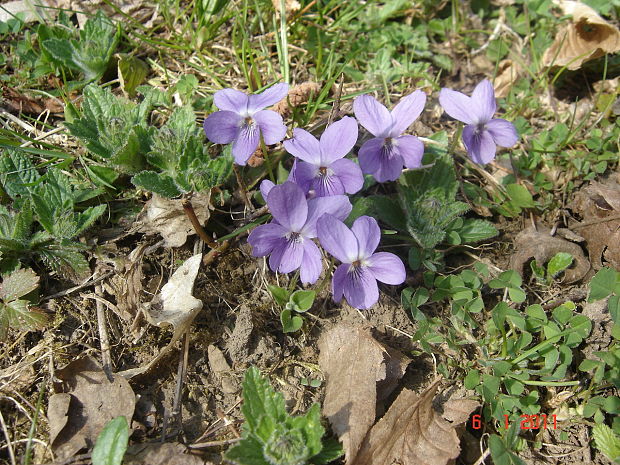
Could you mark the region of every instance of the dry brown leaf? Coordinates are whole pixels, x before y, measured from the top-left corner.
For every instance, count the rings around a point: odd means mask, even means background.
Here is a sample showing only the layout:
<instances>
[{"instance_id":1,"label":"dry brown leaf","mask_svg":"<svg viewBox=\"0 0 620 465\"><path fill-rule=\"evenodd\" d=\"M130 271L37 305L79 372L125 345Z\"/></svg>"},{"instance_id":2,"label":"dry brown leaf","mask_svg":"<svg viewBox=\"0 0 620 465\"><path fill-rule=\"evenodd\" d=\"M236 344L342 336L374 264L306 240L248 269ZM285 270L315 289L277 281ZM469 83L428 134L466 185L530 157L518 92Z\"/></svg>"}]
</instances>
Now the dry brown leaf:
<instances>
[{"instance_id":1,"label":"dry brown leaf","mask_svg":"<svg viewBox=\"0 0 620 465\"><path fill-rule=\"evenodd\" d=\"M171 349L184 332L189 328L195 318L202 308L202 301L192 295L193 288L202 260L202 254L197 254L187 260L176 270L162 289L159 297L145 309L145 315L149 323L160 327L172 325L175 330L170 342L157 356L146 365L142 367L121 372L123 376L130 378L146 372L158 362L167 351Z\"/></svg>"},{"instance_id":2,"label":"dry brown leaf","mask_svg":"<svg viewBox=\"0 0 620 465\"><path fill-rule=\"evenodd\" d=\"M289 91L286 99L283 99L274 106L272 109L284 117L289 116L293 108L307 103L311 95L317 95L321 88L321 87L318 83L307 81L295 86L291 89Z\"/></svg>"},{"instance_id":3,"label":"dry brown leaf","mask_svg":"<svg viewBox=\"0 0 620 465\"><path fill-rule=\"evenodd\" d=\"M290 14L300 10L301 4L296 0L284 0L284 4L285 14L288 17ZM271 0L276 13L276 15L279 19L282 9L282 0Z\"/></svg>"},{"instance_id":4,"label":"dry brown leaf","mask_svg":"<svg viewBox=\"0 0 620 465\"><path fill-rule=\"evenodd\" d=\"M403 361L388 363L389 355L382 345L373 338L368 328L352 326L342 322L324 334L319 341L319 364L327 380L323 413L327 418L343 444L347 463L353 460L365 436L375 420L377 397L377 383L386 380L388 372L391 377L401 377L404 372ZM395 383L388 379L383 390L395 387ZM385 366L391 366L388 371Z\"/></svg>"},{"instance_id":5,"label":"dry brown leaf","mask_svg":"<svg viewBox=\"0 0 620 465\"><path fill-rule=\"evenodd\" d=\"M118 311L118 316L127 322L133 321L141 306L141 302L140 295L143 289L142 282L143 273L142 268L144 254L149 244L145 242L136 247L129 255L126 259L121 259L120 270L117 268L118 273L115 273L106 284L106 290L115 296L116 300L116 307Z\"/></svg>"},{"instance_id":6,"label":"dry brown leaf","mask_svg":"<svg viewBox=\"0 0 620 465\"><path fill-rule=\"evenodd\" d=\"M98 435L106 424L112 419L122 415L131 423L135 406L135 394L123 376L113 375L111 382L96 360L86 357L70 363L63 369L56 371L55 376L59 381L54 383L55 393L49 398L48 417L50 432L50 443L58 460L64 460L72 456L82 449L92 447Z\"/></svg>"},{"instance_id":7,"label":"dry brown leaf","mask_svg":"<svg viewBox=\"0 0 620 465\"><path fill-rule=\"evenodd\" d=\"M183 445L176 443L164 443L162 444L141 444L129 447L122 464L129 465L212 465L211 462L204 462L199 457L184 453L186 449Z\"/></svg>"},{"instance_id":8,"label":"dry brown leaf","mask_svg":"<svg viewBox=\"0 0 620 465\"><path fill-rule=\"evenodd\" d=\"M582 189L575 195L572 207L583 219L583 223L572 226L586 241L589 255L593 268L597 270L603 266L603 259L615 268L620 270L620 185L611 178L602 183L594 182Z\"/></svg>"},{"instance_id":9,"label":"dry brown leaf","mask_svg":"<svg viewBox=\"0 0 620 465\"><path fill-rule=\"evenodd\" d=\"M556 34L556 39L544 53L542 62L544 66L551 66L566 67L570 70L578 70L584 62L600 57L608 53L614 53L620 51L620 31L614 26L599 16L591 7L579 2L563 0L554 1L562 10L564 14L572 16L572 21L564 27L562 31Z\"/></svg>"},{"instance_id":10,"label":"dry brown leaf","mask_svg":"<svg viewBox=\"0 0 620 465\"><path fill-rule=\"evenodd\" d=\"M590 264L579 245L559 237L549 235L550 230L538 224L537 229L532 227L524 230L517 235L515 239L515 251L512 256L510 262L510 267L523 275L525 266L531 259L535 259L537 263L541 266L546 263L555 255L560 252L565 252L571 254L574 260L572 267L565 271L564 282L571 283L578 281L584 277L590 269Z\"/></svg>"},{"instance_id":11,"label":"dry brown leaf","mask_svg":"<svg viewBox=\"0 0 620 465\"><path fill-rule=\"evenodd\" d=\"M47 98L35 98L8 87L2 85L2 92L1 107L11 113L17 114L22 113L35 115L39 115L45 111L55 114L64 113L64 105L62 100L53 97Z\"/></svg>"},{"instance_id":12,"label":"dry brown leaf","mask_svg":"<svg viewBox=\"0 0 620 465\"><path fill-rule=\"evenodd\" d=\"M195 233L191 223L184 212L181 199L176 199L170 200L154 194L152 198L146 203L145 208L138 220L137 230L148 235L159 234L163 237L166 247L180 247L186 242L187 236ZM192 199L192 204L197 217L200 223L203 224L210 218L210 191L206 191L195 195Z\"/></svg>"},{"instance_id":13,"label":"dry brown leaf","mask_svg":"<svg viewBox=\"0 0 620 465\"><path fill-rule=\"evenodd\" d=\"M452 424L433 410L433 398L441 380L437 380L420 396L407 388L403 390L385 415L369 432L353 464L360 465L392 464L407 465L444 465L458 456L460 451L459 440L455 427L467 420L471 412L478 406L477 402L463 399L451 401L445 404L443 416L455 420Z\"/></svg>"},{"instance_id":14,"label":"dry brown leaf","mask_svg":"<svg viewBox=\"0 0 620 465\"><path fill-rule=\"evenodd\" d=\"M509 59L506 59L499 62L497 75L494 80L494 84L495 94L497 98L502 98L507 96L511 88L522 72L521 66Z\"/></svg>"}]
</instances>

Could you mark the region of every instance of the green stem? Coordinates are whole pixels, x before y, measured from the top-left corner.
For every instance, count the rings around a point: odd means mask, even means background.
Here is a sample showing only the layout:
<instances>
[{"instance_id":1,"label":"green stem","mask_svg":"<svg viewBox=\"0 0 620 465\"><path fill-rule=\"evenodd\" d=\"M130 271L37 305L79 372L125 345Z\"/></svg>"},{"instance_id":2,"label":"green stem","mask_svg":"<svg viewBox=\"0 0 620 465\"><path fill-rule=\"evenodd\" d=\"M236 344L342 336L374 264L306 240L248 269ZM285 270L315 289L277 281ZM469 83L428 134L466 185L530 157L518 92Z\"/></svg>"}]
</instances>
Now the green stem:
<instances>
[{"instance_id":1,"label":"green stem","mask_svg":"<svg viewBox=\"0 0 620 465\"><path fill-rule=\"evenodd\" d=\"M270 180L276 184L276 180L274 176L273 169L271 163L271 161L262 133L260 135L260 146L262 151L269 176Z\"/></svg>"},{"instance_id":2,"label":"green stem","mask_svg":"<svg viewBox=\"0 0 620 465\"><path fill-rule=\"evenodd\" d=\"M546 340L541 342L532 348L521 354L521 355L510 362L514 365L519 363L527 358L531 355L547 347L548 346L557 342L563 337L572 333L578 330L580 328L571 328L571 329L563 331L553 336Z\"/></svg>"},{"instance_id":3,"label":"green stem","mask_svg":"<svg viewBox=\"0 0 620 465\"><path fill-rule=\"evenodd\" d=\"M289 296L293 291L296 286L297 286L298 280L300 273L300 269L297 269L293 278L289 283L288 292Z\"/></svg>"},{"instance_id":4,"label":"green stem","mask_svg":"<svg viewBox=\"0 0 620 465\"><path fill-rule=\"evenodd\" d=\"M541 381L525 380L521 380L513 378L526 385L541 386L553 386L557 387L568 386L576 386L581 383L578 381L557 382L549 381Z\"/></svg>"}]
</instances>

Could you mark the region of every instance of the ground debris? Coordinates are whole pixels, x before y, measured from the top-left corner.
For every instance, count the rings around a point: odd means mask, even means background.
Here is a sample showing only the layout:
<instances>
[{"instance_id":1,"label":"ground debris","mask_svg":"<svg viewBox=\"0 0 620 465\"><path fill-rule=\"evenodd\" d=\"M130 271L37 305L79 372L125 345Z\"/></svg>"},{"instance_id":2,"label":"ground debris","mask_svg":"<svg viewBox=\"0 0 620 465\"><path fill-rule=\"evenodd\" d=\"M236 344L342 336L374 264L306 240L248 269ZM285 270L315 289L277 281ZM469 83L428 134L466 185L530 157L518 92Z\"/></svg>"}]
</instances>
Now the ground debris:
<instances>
[{"instance_id":1,"label":"ground debris","mask_svg":"<svg viewBox=\"0 0 620 465\"><path fill-rule=\"evenodd\" d=\"M556 0L555 2L562 10L564 14L572 16L572 21L556 34L554 42L544 53L542 62L544 66L565 67L570 70L580 69L583 63L607 54L612 54L620 51L620 32L617 27L600 17L595 10L583 3L574 1Z\"/></svg>"},{"instance_id":2,"label":"ground debris","mask_svg":"<svg viewBox=\"0 0 620 465\"><path fill-rule=\"evenodd\" d=\"M202 259L202 254L197 254L187 260L176 270L162 289L158 299L145 309L145 317L151 324L161 327L171 325L175 329L171 340L165 348L160 351L158 355L145 366L124 371L122 375L129 378L142 374L154 366L175 344L178 340L188 329L202 308L202 301L192 295L194 285Z\"/></svg>"},{"instance_id":3,"label":"ground debris","mask_svg":"<svg viewBox=\"0 0 620 465\"><path fill-rule=\"evenodd\" d=\"M441 380L436 380L421 396L408 389L403 390L383 418L368 433L353 464L358 465L366 465L398 463L404 465L445 465L460 454L459 438L454 428L466 421L471 413L479 405L475 401L463 399L447 401L443 407L443 416L434 411L432 402Z\"/></svg>"},{"instance_id":4,"label":"ground debris","mask_svg":"<svg viewBox=\"0 0 620 465\"><path fill-rule=\"evenodd\" d=\"M377 383L382 382L380 395L384 399L395 388L398 380L403 374L408 362L401 356L389 351L373 338L368 328L341 323L324 334L319 341L319 364L327 379L326 391L323 412L328 419L343 445L347 463L352 463L368 431L375 421L378 392Z\"/></svg>"},{"instance_id":5,"label":"ground debris","mask_svg":"<svg viewBox=\"0 0 620 465\"><path fill-rule=\"evenodd\" d=\"M585 239L593 268L597 270L601 268L604 260L617 269L620 269L620 184L611 178L603 182L593 182L575 194L573 202L571 206L574 212L579 214L584 220L580 223L570 227L575 230Z\"/></svg>"},{"instance_id":6,"label":"ground debris","mask_svg":"<svg viewBox=\"0 0 620 465\"><path fill-rule=\"evenodd\" d=\"M198 457L185 453L186 449L182 444L174 443L166 443L158 444L141 444L132 446L128 448L127 454L123 462L126 465L212 465L212 462L205 462Z\"/></svg>"},{"instance_id":7,"label":"ground debris","mask_svg":"<svg viewBox=\"0 0 620 465\"><path fill-rule=\"evenodd\" d=\"M72 362L54 374L58 381L53 384L55 393L49 398L48 415L50 430L50 443L58 460L63 460L71 457L84 448L91 448L102 429L111 420L122 415L130 423L133 416L135 405L135 395L129 384L122 376L112 375L111 381L99 364L92 357L85 357Z\"/></svg>"},{"instance_id":8,"label":"ground debris","mask_svg":"<svg viewBox=\"0 0 620 465\"><path fill-rule=\"evenodd\" d=\"M176 199L170 200L154 194L153 196L146 204L143 212L138 219L136 226L137 231L150 235L159 234L164 239L166 247L179 247L185 244L188 235L195 234L194 228L184 211L182 199ZM204 225L210 216L210 191L195 194L192 199L192 204L197 217L200 223Z\"/></svg>"},{"instance_id":9,"label":"ground debris","mask_svg":"<svg viewBox=\"0 0 620 465\"><path fill-rule=\"evenodd\" d=\"M548 261L555 255L560 252L565 252L571 254L574 260L572 267L566 270L564 280L567 283L573 283L580 280L587 274L590 269L590 264L579 245L558 237L550 235L550 230L538 224L536 229L532 227L524 230L517 235L515 239L515 251L512 256L510 262L510 267L523 275L525 266L531 259L535 259L540 266Z\"/></svg>"}]
</instances>

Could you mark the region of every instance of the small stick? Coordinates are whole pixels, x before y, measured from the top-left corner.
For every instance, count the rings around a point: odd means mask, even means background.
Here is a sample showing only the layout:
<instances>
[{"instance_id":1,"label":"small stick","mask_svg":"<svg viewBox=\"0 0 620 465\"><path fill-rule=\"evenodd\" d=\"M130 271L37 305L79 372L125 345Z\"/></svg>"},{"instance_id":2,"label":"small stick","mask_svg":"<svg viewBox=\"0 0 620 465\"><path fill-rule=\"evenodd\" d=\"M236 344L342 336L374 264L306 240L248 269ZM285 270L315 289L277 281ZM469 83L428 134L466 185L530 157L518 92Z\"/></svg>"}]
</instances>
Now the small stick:
<instances>
[{"instance_id":1,"label":"small stick","mask_svg":"<svg viewBox=\"0 0 620 465\"><path fill-rule=\"evenodd\" d=\"M243 181L240 173L236 164L233 164L233 170L235 174L239 188L241 192L242 198L247 208L251 211L255 210L252 205L248 196L247 190Z\"/></svg>"},{"instance_id":2,"label":"small stick","mask_svg":"<svg viewBox=\"0 0 620 465\"><path fill-rule=\"evenodd\" d=\"M607 217L578 224L574 226L570 227L570 229L578 229L589 226L607 222L611 221L620 220L620 215L614 215Z\"/></svg>"},{"instance_id":3,"label":"small stick","mask_svg":"<svg viewBox=\"0 0 620 465\"><path fill-rule=\"evenodd\" d=\"M213 249L217 247L217 245L208 235L200 223L196 215L192 205L189 199L183 199L182 206L186 215L190 221L194 229L198 235L209 247Z\"/></svg>"},{"instance_id":4,"label":"small stick","mask_svg":"<svg viewBox=\"0 0 620 465\"><path fill-rule=\"evenodd\" d=\"M82 284L76 286L42 298L41 301L53 299L66 296L74 292L91 286L105 279L115 273L113 271L109 271L99 276L91 281L88 281Z\"/></svg>"},{"instance_id":5,"label":"small stick","mask_svg":"<svg viewBox=\"0 0 620 465\"><path fill-rule=\"evenodd\" d=\"M344 74L341 74L340 81L335 101L327 121L327 128L333 121L333 120L338 113L340 109L341 98L343 86Z\"/></svg>"},{"instance_id":6,"label":"small stick","mask_svg":"<svg viewBox=\"0 0 620 465\"><path fill-rule=\"evenodd\" d=\"M187 330L184 335L184 349L180 356L177 377L177 382L175 391L175 395L173 403L173 408L172 415L177 415L177 423L180 430L182 423L182 408L181 403L182 391L185 379L187 365L188 361L189 343L189 330Z\"/></svg>"},{"instance_id":7,"label":"small stick","mask_svg":"<svg viewBox=\"0 0 620 465\"><path fill-rule=\"evenodd\" d=\"M110 349L109 338L105 316L104 304L98 299L96 299L96 306L100 343L102 355L103 369L109 381L113 383ZM96 285L95 291L98 295L102 293L102 289L100 285Z\"/></svg>"},{"instance_id":8,"label":"small stick","mask_svg":"<svg viewBox=\"0 0 620 465\"><path fill-rule=\"evenodd\" d=\"M0 412L0 423L2 427L3 432L7 442L9 455L10 457L11 463L12 465L16 465L16 460L14 452L13 447L5 421L1 411Z\"/></svg>"}]
</instances>

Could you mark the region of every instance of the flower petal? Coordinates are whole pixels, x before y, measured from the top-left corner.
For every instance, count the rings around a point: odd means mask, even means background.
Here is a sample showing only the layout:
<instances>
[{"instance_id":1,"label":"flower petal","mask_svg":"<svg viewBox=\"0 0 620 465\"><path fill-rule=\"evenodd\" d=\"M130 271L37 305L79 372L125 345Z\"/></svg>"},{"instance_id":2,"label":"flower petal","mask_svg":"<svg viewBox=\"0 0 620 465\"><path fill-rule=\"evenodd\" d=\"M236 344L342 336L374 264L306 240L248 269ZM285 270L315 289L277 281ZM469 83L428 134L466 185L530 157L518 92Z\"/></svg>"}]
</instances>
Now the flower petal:
<instances>
[{"instance_id":1,"label":"flower petal","mask_svg":"<svg viewBox=\"0 0 620 465\"><path fill-rule=\"evenodd\" d=\"M317 229L318 237L322 247L333 256L344 263L353 263L358 258L358 244L354 234L344 223L332 215L326 214L319 218L317 222Z\"/></svg>"},{"instance_id":2,"label":"flower petal","mask_svg":"<svg viewBox=\"0 0 620 465\"><path fill-rule=\"evenodd\" d=\"M300 233L305 237L310 238L316 237L317 233L316 223L321 216L325 214L329 214L335 216L338 220L343 220L348 216L352 209L351 203L346 195L336 195L327 197L318 197L308 200L308 214L306 222Z\"/></svg>"},{"instance_id":3,"label":"flower petal","mask_svg":"<svg viewBox=\"0 0 620 465\"><path fill-rule=\"evenodd\" d=\"M279 246L283 246L285 240L284 237L287 232L287 230L279 224L273 222L268 224L258 226L248 235L248 242L252 247L252 255L255 257L265 256L271 253L273 249Z\"/></svg>"},{"instance_id":4,"label":"flower petal","mask_svg":"<svg viewBox=\"0 0 620 465\"><path fill-rule=\"evenodd\" d=\"M266 201L268 195L271 190L275 185L272 181L266 179L261 182L260 187L260 191L263 198Z\"/></svg>"},{"instance_id":5,"label":"flower petal","mask_svg":"<svg viewBox=\"0 0 620 465\"><path fill-rule=\"evenodd\" d=\"M295 183L303 190L304 194L307 194L312 187L312 185L318 172L318 168L312 164L297 160L296 160L291 171L289 178L291 181Z\"/></svg>"},{"instance_id":6,"label":"flower petal","mask_svg":"<svg viewBox=\"0 0 620 465\"><path fill-rule=\"evenodd\" d=\"M357 240L359 250L357 259L364 259L370 257L376 249L379 243L381 235L380 229L377 222L374 218L364 215L357 218L353 224L351 229Z\"/></svg>"},{"instance_id":7,"label":"flower petal","mask_svg":"<svg viewBox=\"0 0 620 465\"><path fill-rule=\"evenodd\" d=\"M387 151L383 152L379 160L379 167L373 175L378 182L382 182L393 181L399 178L402 172L404 162L398 151L393 149L393 151L388 155Z\"/></svg>"},{"instance_id":8,"label":"flower petal","mask_svg":"<svg viewBox=\"0 0 620 465\"><path fill-rule=\"evenodd\" d=\"M240 126L242 121L242 117L231 111L220 111L210 114L205 120L203 126L206 136L211 142L219 144L227 144L233 141L237 136L240 130Z\"/></svg>"},{"instance_id":9,"label":"flower petal","mask_svg":"<svg viewBox=\"0 0 620 465\"><path fill-rule=\"evenodd\" d=\"M453 118L468 124L472 124L477 122L477 117L472 106L471 98L464 94L444 87L440 92L439 99L440 104L446 113Z\"/></svg>"},{"instance_id":10,"label":"flower petal","mask_svg":"<svg viewBox=\"0 0 620 465\"><path fill-rule=\"evenodd\" d=\"M300 160L317 165L320 163L320 147L319 142L311 133L299 128L295 128L293 132L293 138L284 141L284 145L287 151Z\"/></svg>"},{"instance_id":11,"label":"flower petal","mask_svg":"<svg viewBox=\"0 0 620 465\"><path fill-rule=\"evenodd\" d=\"M233 142L232 149L232 153L236 164L243 166L247 163L248 160L258 147L260 138L258 125L247 125L242 126L237 136Z\"/></svg>"},{"instance_id":12,"label":"flower petal","mask_svg":"<svg viewBox=\"0 0 620 465\"><path fill-rule=\"evenodd\" d=\"M313 179L309 189L314 191L317 197L325 197L337 195L341 195L345 193L345 189L340 178L334 174L329 174L323 175L317 174Z\"/></svg>"},{"instance_id":13,"label":"flower petal","mask_svg":"<svg viewBox=\"0 0 620 465\"><path fill-rule=\"evenodd\" d=\"M464 144L471 159L475 162L480 164L484 164L488 163L494 159L496 151L496 145L490 133L485 130L476 134L477 127L473 125L468 125L463 129L463 133L462 135Z\"/></svg>"},{"instance_id":14,"label":"flower petal","mask_svg":"<svg viewBox=\"0 0 620 465\"><path fill-rule=\"evenodd\" d=\"M314 284L318 279L321 273L323 267L322 260L322 256L320 251L316 244L311 240L304 240L303 244L304 250L303 256L300 268L300 278L303 284Z\"/></svg>"},{"instance_id":15,"label":"flower petal","mask_svg":"<svg viewBox=\"0 0 620 465\"><path fill-rule=\"evenodd\" d=\"M302 243L294 240L285 240L280 247L275 248L270 256L269 263L270 267L274 272L277 271L283 273L289 273L300 267L303 258L304 250Z\"/></svg>"},{"instance_id":16,"label":"flower petal","mask_svg":"<svg viewBox=\"0 0 620 465\"><path fill-rule=\"evenodd\" d=\"M257 123L263 136L265 144L270 145L278 143L285 137L287 129L283 122L282 117L276 112L269 110L263 110L254 114L253 118Z\"/></svg>"},{"instance_id":17,"label":"flower petal","mask_svg":"<svg viewBox=\"0 0 620 465\"><path fill-rule=\"evenodd\" d=\"M368 268L377 280L387 284L396 285L403 283L406 277L406 272L403 262L394 254L386 252L379 252L372 255L368 260Z\"/></svg>"},{"instance_id":18,"label":"flower petal","mask_svg":"<svg viewBox=\"0 0 620 465\"><path fill-rule=\"evenodd\" d=\"M343 263L337 267L333 274L332 282L332 286L333 300L336 302L340 302L342 299L344 290L344 286L347 278L348 272L351 266L351 265Z\"/></svg>"},{"instance_id":19,"label":"flower petal","mask_svg":"<svg viewBox=\"0 0 620 465\"><path fill-rule=\"evenodd\" d=\"M392 118L388 109L370 95L361 95L354 100L353 107L354 113L359 123L375 137L386 137L392 125Z\"/></svg>"},{"instance_id":20,"label":"flower petal","mask_svg":"<svg viewBox=\"0 0 620 465\"><path fill-rule=\"evenodd\" d=\"M248 112L251 114L270 106L278 102L287 96L289 86L285 83L279 83L258 94L249 95L248 108Z\"/></svg>"},{"instance_id":21,"label":"flower petal","mask_svg":"<svg viewBox=\"0 0 620 465\"><path fill-rule=\"evenodd\" d=\"M294 183L288 181L282 184L274 186L269 193L266 200L270 211L277 222L287 229L288 232L299 232L305 223L307 218L308 210L307 202L304 193L300 187Z\"/></svg>"},{"instance_id":22,"label":"flower petal","mask_svg":"<svg viewBox=\"0 0 620 465\"><path fill-rule=\"evenodd\" d=\"M334 161L342 158L349 153L356 143L358 135L358 126L355 118L345 116L340 120L333 123L322 133L320 140L321 162L322 166L327 166Z\"/></svg>"},{"instance_id":23,"label":"flower petal","mask_svg":"<svg viewBox=\"0 0 620 465\"><path fill-rule=\"evenodd\" d=\"M359 191L363 187L364 179L361 169L354 161L347 159L342 159L334 161L330 166L330 169L333 170L335 176L337 176L342 184L346 193L349 194L353 194Z\"/></svg>"},{"instance_id":24,"label":"flower petal","mask_svg":"<svg viewBox=\"0 0 620 465\"><path fill-rule=\"evenodd\" d=\"M419 168L422 164L422 160L424 152L424 145L417 137L410 135L404 135L396 139L397 148L398 152L402 158L405 166L410 169Z\"/></svg>"},{"instance_id":25,"label":"flower petal","mask_svg":"<svg viewBox=\"0 0 620 465\"><path fill-rule=\"evenodd\" d=\"M391 114L393 125L389 134L392 137L398 137L419 117L424 108L426 101L426 95L422 90L418 90L405 97L392 109Z\"/></svg>"},{"instance_id":26,"label":"flower petal","mask_svg":"<svg viewBox=\"0 0 620 465\"><path fill-rule=\"evenodd\" d=\"M502 119L493 119L486 124L486 128L491 135L496 144L502 147L512 147L518 140L519 136L514 125L506 120Z\"/></svg>"},{"instance_id":27,"label":"flower petal","mask_svg":"<svg viewBox=\"0 0 620 465\"><path fill-rule=\"evenodd\" d=\"M482 123L488 122L493 116L496 110L496 103L493 85L489 80L485 79L475 87L471 97L472 102L476 110L477 122Z\"/></svg>"},{"instance_id":28,"label":"flower petal","mask_svg":"<svg viewBox=\"0 0 620 465\"><path fill-rule=\"evenodd\" d=\"M381 138L374 138L365 142L359 150L358 154L359 164L361 169L364 174L374 174L379 169L382 149L385 139Z\"/></svg>"},{"instance_id":29,"label":"flower petal","mask_svg":"<svg viewBox=\"0 0 620 465\"><path fill-rule=\"evenodd\" d=\"M214 103L219 110L231 111L241 115L245 115L247 111L248 100L248 96L242 92L231 88L218 91L214 95Z\"/></svg>"},{"instance_id":30,"label":"flower petal","mask_svg":"<svg viewBox=\"0 0 620 465\"><path fill-rule=\"evenodd\" d=\"M363 267L348 271L344 284L344 295L349 305L359 309L368 309L378 301L379 295L377 282L371 271Z\"/></svg>"}]
</instances>

